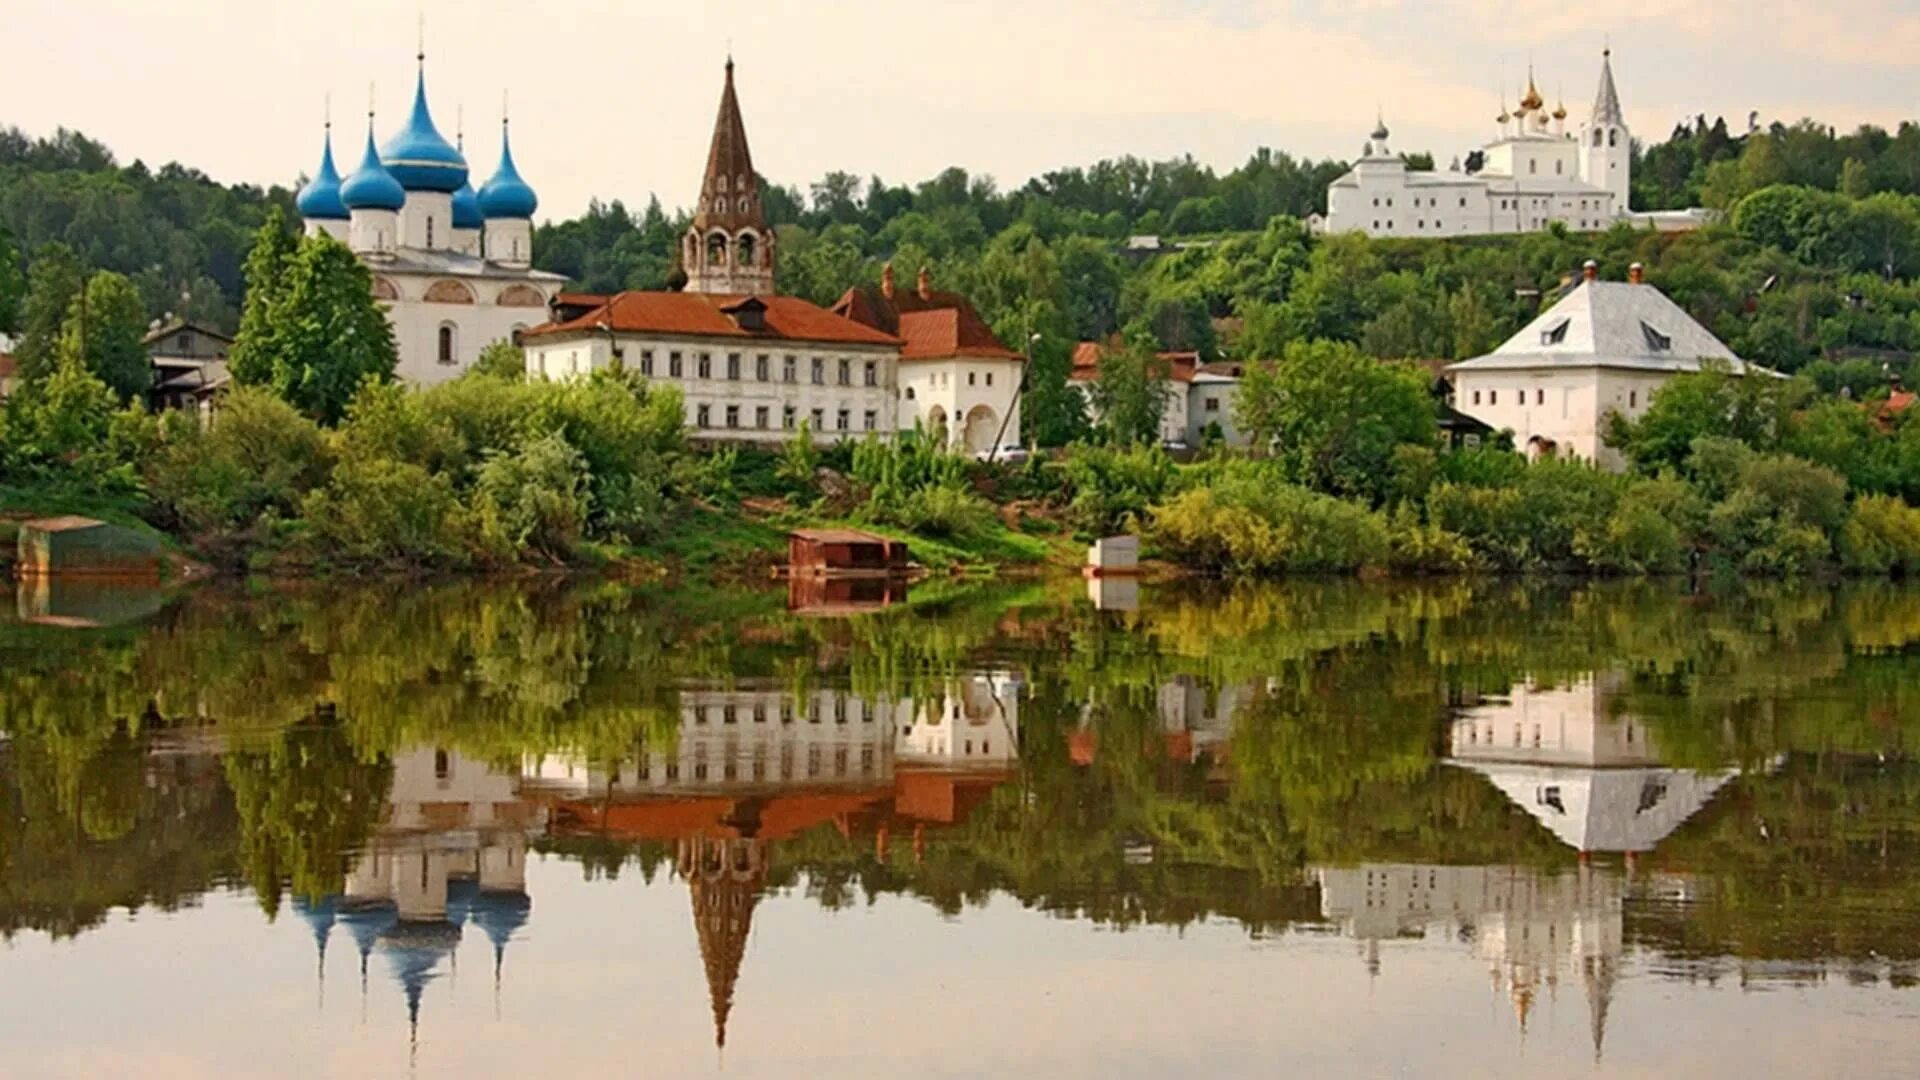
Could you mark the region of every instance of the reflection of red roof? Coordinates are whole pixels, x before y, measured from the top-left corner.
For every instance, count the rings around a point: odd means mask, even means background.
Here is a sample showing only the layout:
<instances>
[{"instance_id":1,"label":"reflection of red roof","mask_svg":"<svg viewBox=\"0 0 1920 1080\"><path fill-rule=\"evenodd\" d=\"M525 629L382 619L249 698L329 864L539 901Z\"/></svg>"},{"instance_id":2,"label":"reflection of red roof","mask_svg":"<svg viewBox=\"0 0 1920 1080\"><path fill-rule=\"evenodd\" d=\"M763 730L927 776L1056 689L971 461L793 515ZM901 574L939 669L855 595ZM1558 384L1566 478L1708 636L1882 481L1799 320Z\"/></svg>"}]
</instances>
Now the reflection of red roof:
<instances>
[{"instance_id":1,"label":"reflection of red roof","mask_svg":"<svg viewBox=\"0 0 1920 1080\"><path fill-rule=\"evenodd\" d=\"M898 338L849 320L794 296L747 297L689 292L654 292L626 291L618 294L572 318L543 324L522 333L527 338L605 331L736 338L746 341L785 341L843 345L898 346ZM751 298L765 306L764 328L747 329L725 310ZM568 307L564 295L559 305Z\"/></svg>"},{"instance_id":2,"label":"reflection of red roof","mask_svg":"<svg viewBox=\"0 0 1920 1080\"><path fill-rule=\"evenodd\" d=\"M1019 360L1022 355L1002 344L964 295L940 290L893 288L861 286L849 289L834 305L833 312L853 321L904 340L902 360L921 360L959 358Z\"/></svg>"},{"instance_id":3,"label":"reflection of red roof","mask_svg":"<svg viewBox=\"0 0 1920 1080\"><path fill-rule=\"evenodd\" d=\"M1091 341L1082 341L1077 344L1072 354L1072 368L1069 377L1076 381L1090 381L1097 376L1099 362L1112 344L1105 345ZM1156 353L1157 357L1168 364L1168 377L1175 382L1191 382L1196 371L1202 367L1198 351L1163 351Z\"/></svg>"},{"instance_id":4,"label":"reflection of red roof","mask_svg":"<svg viewBox=\"0 0 1920 1080\"><path fill-rule=\"evenodd\" d=\"M897 776L894 809L895 816L917 821L947 825L957 824L965 820L994 789L1007 779L1006 775L970 775L930 772L907 772Z\"/></svg>"},{"instance_id":5,"label":"reflection of red roof","mask_svg":"<svg viewBox=\"0 0 1920 1080\"><path fill-rule=\"evenodd\" d=\"M1097 757L1098 736L1094 728L1075 729L1069 733L1068 739L1070 758L1075 765L1086 766L1091 765Z\"/></svg>"}]
</instances>

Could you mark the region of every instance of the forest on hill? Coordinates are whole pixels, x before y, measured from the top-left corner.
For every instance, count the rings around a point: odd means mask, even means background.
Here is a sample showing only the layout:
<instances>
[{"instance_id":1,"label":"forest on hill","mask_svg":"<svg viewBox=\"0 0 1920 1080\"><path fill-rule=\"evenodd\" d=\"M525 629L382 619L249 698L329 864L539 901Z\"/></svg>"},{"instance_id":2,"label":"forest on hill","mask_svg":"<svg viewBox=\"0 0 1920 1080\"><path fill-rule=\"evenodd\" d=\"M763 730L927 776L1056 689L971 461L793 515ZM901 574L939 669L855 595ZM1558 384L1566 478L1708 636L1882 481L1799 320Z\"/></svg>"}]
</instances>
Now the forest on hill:
<instances>
[{"instance_id":1,"label":"forest on hill","mask_svg":"<svg viewBox=\"0 0 1920 1080\"><path fill-rule=\"evenodd\" d=\"M1920 333L1920 201L1920 124L1845 133L1812 121L1732 132L1725 121L1700 118L1635 151L1635 204L1644 210L1703 204L1730 211L1728 225L1681 237L1616 230L1437 242L1310 237L1299 222L1324 205L1326 184L1347 167L1263 148L1224 174L1186 158L1155 162L1124 158L1050 172L1011 190L955 167L913 186L835 171L804 189L768 183L767 207L780 232L781 290L825 303L853 283L877 280L883 263L929 267L939 285L968 293L1009 342L1041 333L1036 359L1046 368L1063 365L1072 342L1127 331L1166 347L1253 358L1277 355L1289 340L1344 339L1379 357L1459 358L1489 348L1519 326L1585 258L1598 258L1609 277L1641 260L1652 279L1750 359L1867 389L1903 372ZM81 265L130 278L151 318L179 313L230 329L238 323L246 249L271 205L292 213L290 188L224 185L185 165L119 164L106 146L70 130L38 139L0 128L0 332L19 330L27 275L42 256L63 244ZM665 287L686 216L654 201L637 212L615 201L538 229L537 263L593 290ZM1158 235L1158 249L1130 251L1128 236Z\"/></svg>"}]
</instances>

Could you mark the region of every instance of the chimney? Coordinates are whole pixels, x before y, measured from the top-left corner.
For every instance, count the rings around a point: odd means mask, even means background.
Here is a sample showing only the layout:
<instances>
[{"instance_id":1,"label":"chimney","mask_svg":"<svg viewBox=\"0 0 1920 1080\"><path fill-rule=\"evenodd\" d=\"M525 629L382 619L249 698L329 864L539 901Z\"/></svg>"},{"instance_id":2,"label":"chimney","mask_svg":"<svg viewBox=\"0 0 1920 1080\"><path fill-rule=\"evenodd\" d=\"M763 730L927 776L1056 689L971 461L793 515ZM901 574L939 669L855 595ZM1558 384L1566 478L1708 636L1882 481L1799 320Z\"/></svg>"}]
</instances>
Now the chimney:
<instances>
[{"instance_id":1,"label":"chimney","mask_svg":"<svg viewBox=\"0 0 1920 1080\"><path fill-rule=\"evenodd\" d=\"M1628 273L1628 282L1637 285L1644 284L1644 268L1642 263L1634 262L1629 266Z\"/></svg>"},{"instance_id":2,"label":"chimney","mask_svg":"<svg viewBox=\"0 0 1920 1080\"><path fill-rule=\"evenodd\" d=\"M883 267L881 283L881 289L883 296L889 300L894 299L896 287L893 264L889 261Z\"/></svg>"},{"instance_id":3,"label":"chimney","mask_svg":"<svg viewBox=\"0 0 1920 1080\"><path fill-rule=\"evenodd\" d=\"M925 300L930 298L931 286L930 273L927 267L923 265L918 272L916 289L921 299Z\"/></svg>"},{"instance_id":4,"label":"chimney","mask_svg":"<svg viewBox=\"0 0 1920 1080\"><path fill-rule=\"evenodd\" d=\"M1583 265L1583 279L1590 282L1598 279L1598 265L1595 260L1589 259Z\"/></svg>"}]
</instances>

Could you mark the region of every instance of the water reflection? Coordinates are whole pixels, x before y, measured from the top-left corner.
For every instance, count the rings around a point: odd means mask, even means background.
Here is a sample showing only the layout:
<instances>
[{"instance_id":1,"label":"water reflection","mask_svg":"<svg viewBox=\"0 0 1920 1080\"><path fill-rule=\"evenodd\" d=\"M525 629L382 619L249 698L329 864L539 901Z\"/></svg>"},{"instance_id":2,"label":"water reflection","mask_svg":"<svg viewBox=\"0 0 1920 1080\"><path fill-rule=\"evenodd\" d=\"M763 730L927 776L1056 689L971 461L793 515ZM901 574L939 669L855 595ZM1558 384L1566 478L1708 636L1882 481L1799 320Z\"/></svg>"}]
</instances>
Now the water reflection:
<instances>
[{"instance_id":1,"label":"water reflection","mask_svg":"<svg viewBox=\"0 0 1920 1080\"><path fill-rule=\"evenodd\" d=\"M323 993L329 943L352 942L364 1000L381 977L400 996L413 1046L463 1032L450 990L464 942L489 951L495 1008L516 974L602 961L558 952L539 924L636 866L647 890L676 890L718 1047L740 1042L742 987L782 978L786 941L756 943L756 917L773 898L830 914L900 896L969 923L997 899L1057 917L1048 938L1072 943L1075 927L1230 926L1287 951L1335 932L1353 940L1372 979L1433 981L1433 1007L1447 1008L1440 970L1480 970L1503 1008L1505 1041L1537 1040L1541 1005L1566 994L1584 1002L1587 1051L1602 1061L1624 1037L1644 1058L1658 1031L1619 1021L1622 991L1650 979L1667 986L1913 986L1920 942L1920 765L1912 761L1920 594L1893 590L1740 593L1708 602L1636 589L1573 591L1355 586L1145 594L1134 611L1099 611L1077 581L1043 586L925 585L907 602L846 619L803 616L781 595L674 596L612 587L443 588L340 596L195 594L138 632L86 635L0 623L0 929L85 937L119 907L191 917L202 896L233 886L312 933ZM529 866L576 863L585 876L550 895ZM907 963L915 944L895 940L872 956L873 972ZM1196 972L1221 961L1198 939L1186 947ZM537 998L504 1010L553 1020Z\"/></svg>"}]
</instances>

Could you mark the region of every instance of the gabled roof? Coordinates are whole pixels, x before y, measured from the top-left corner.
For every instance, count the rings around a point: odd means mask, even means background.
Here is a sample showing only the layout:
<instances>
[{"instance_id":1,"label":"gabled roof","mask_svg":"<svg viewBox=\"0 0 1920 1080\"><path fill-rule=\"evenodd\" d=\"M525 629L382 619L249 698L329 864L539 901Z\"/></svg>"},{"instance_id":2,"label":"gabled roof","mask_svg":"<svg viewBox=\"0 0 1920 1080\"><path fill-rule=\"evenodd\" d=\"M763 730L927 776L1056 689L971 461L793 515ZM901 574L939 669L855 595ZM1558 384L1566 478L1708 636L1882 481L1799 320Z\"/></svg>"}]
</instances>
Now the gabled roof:
<instances>
[{"instance_id":1,"label":"gabled roof","mask_svg":"<svg viewBox=\"0 0 1920 1080\"><path fill-rule=\"evenodd\" d=\"M231 345L235 339L204 324L182 319L174 319L151 331L142 340L142 344L149 346L173 336L183 331L190 331L214 339L223 344Z\"/></svg>"},{"instance_id":2,"label":"gabled roof","mask_svg":"<svg viewBox=\"0 0 1920 1080\"><path fill-rule=\"evenodd\" d=\"M1766 370L1744 363L1722 342L1656 288L1643 284L1586 280L1491 353L1450 366L1447 371L1515 370L1548 367L1608 367L1663 372L1700 371L1703 360L1724 362L1738 373Z\"/></svg>"},{"instance_id":3,"label":"gabled roof","mask_svg":"<svg viewBox=\"0 0 1920 1080\"><path fill-rule=\"evenodd\" d=\"M530 339L574 333L606 332L735 338L743 340L784 341L837 345L900 346L899 338L850 320L794 296L748 296L678 292L623 291L571 319L546 323L523 332L522 337ZM750 298L765 306L764 329L747 330L725 312Z\"/></svg>"},{"instance_id":4,"label":"gabled roof","mask_svg":"<svg viewBox=\"0 0 1920 1080\"><path fill-rule=\"evenodd\" d=\"M1076 381L1091 381L1097 376L1099 362L1111 344L1083 340L1076 345L1071 358L1070 379ZM1203 366L1197 351L1164 351L1156 353L1157 358L1168 363L1168 377L1170 381L1186 383L1193 381L1195 375Z\"/></svg>"},{"instance_id":5,"label":"gabled roof","mask_svg":"<svg viewBox=\"0 0 1920 1080\"><path fill-rule=\"evenodd\" d=\"M832 309L836 315L903 339L903 361L960 358L1019 360L1022 355L1002 344L968 300L961 294L937 290L895 289L889 297L886 287L857 286L845 292Z\"/></svg>"}]
</instances>

